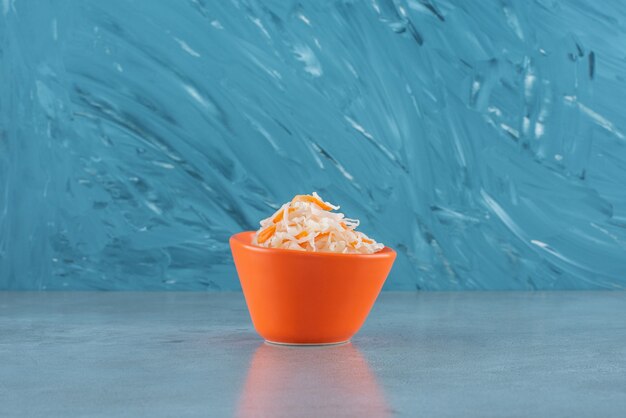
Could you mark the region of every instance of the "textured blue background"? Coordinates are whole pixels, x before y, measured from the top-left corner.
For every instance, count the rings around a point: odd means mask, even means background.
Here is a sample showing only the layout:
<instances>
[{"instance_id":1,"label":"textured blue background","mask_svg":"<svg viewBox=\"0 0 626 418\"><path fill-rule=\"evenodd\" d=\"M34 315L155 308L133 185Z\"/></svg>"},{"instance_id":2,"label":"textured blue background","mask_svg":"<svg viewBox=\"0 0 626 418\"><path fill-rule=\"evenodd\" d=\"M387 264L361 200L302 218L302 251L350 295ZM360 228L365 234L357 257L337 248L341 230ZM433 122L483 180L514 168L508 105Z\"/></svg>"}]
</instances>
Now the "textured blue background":
<instances>
[{"instance_id":1,"label":"textured blue background","mask_svg":"<svg viewBox=\"0 0 626 418\"><path fill-rule=\"evenodd\" d=\"M229 234L251 228L294 194L315 191L362 220L362 230L398 250L399 256L385 289L541 289L624 288L626 284L626 10L620 2L570 1L437 1L433 0L293 2L289 1L35 1L3 0L0 4L0 289L239 289L227 244Z\"/></svg>"}]
</instances>

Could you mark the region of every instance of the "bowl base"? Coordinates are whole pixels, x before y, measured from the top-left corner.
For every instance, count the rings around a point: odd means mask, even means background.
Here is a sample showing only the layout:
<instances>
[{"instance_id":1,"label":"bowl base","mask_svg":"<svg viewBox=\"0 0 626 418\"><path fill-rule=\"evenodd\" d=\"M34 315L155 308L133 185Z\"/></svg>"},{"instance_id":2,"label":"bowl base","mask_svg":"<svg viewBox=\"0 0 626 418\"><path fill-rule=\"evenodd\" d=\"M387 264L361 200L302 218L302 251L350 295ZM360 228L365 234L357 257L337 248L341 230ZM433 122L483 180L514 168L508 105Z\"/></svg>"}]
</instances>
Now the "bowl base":
<instances>
[{"instance_id":1,"label":"bowl base","mask_svg":"<svg viewBox=\"0 0 626 418\"><path fill-rule=\"evenodd\" d=\"M279 342L267 340L265 340L265 343L272 345L287 346L307 346L311 347L320 346L332 346L346 344L350 342L350 340L346 340L337 342L323 343L297 343Z\"/></svg>"}]
</instances>

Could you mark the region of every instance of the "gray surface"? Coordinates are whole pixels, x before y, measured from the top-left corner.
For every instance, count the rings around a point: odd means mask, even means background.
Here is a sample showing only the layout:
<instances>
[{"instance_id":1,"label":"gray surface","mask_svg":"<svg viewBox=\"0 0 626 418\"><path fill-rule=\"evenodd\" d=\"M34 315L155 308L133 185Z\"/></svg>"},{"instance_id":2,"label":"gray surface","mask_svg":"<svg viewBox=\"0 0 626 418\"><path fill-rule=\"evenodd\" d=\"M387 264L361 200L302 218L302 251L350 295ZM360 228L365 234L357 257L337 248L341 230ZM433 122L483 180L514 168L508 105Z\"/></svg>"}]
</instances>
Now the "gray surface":
<instances>
[{"instance_id":1,"label":"gray surface","mask_svg":"<svg viewBox=\"0 0 626 418\"><path fill-rule=\"evenodd\" d=\"M626 409L626 293L557 292L553 293L382 293L366 324L351 344L333 347L295 348L265 345L253 331L241 294L157 293L0 293L0 416L148 415L153 416L464 416L495 416L623 416Z\"/></svg>"}]
</instances>

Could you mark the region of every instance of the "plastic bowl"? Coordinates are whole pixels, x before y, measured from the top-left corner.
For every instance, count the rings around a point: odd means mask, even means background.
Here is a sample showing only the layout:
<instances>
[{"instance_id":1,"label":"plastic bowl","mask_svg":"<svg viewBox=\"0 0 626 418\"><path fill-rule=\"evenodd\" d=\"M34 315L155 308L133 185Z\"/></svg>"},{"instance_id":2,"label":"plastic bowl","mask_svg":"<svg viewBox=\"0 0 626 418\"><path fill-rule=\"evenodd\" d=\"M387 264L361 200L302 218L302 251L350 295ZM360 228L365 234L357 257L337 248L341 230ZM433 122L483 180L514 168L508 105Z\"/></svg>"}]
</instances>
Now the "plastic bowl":
<instances>
[{"instance_id":1,"label":"plastic bowl","mask_svg":"<svg viewBox=\"0 0 626 418\"><path fill-rule=\"evenodd\" d=\"M268 342L281 344L306 345L336 344L346 342L360 329L380 292L396 257L395 251L387 247L375 254L345 254L308 252L282 249L272 249L255 246L251 242L254 232L250 231L233 235L229 240L235 264L253 324L257 332Z\"/></svg>"}]
</instances>

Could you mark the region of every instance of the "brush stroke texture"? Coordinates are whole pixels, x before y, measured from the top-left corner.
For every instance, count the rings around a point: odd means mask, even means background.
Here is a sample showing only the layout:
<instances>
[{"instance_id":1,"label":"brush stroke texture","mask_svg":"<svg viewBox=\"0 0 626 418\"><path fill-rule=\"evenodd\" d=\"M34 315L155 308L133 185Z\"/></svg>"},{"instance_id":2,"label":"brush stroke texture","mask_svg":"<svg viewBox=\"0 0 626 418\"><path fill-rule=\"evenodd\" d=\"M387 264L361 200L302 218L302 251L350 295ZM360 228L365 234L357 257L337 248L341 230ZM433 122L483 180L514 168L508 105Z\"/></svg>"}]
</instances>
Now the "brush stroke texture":
<instances>
[{"instance_id":1,"label":"brush stroke texture","mask_svg":"<svg viewBox=\"0 0 626 418\"><path fill-rule=\"evenodd\" d=\"M618 2L536 0L470 2L435 0L297 2L293 1L39 1L2 0L0 11L0 289L191 289L226 290L239 288L227 245L229 234L253 227L293 194L316 191L362 221L362 230L398 250L399 257L385 289L623 289L626 285L626 117L622 104L626 93L626 9Z\"/></svg>"}]
</instances>

